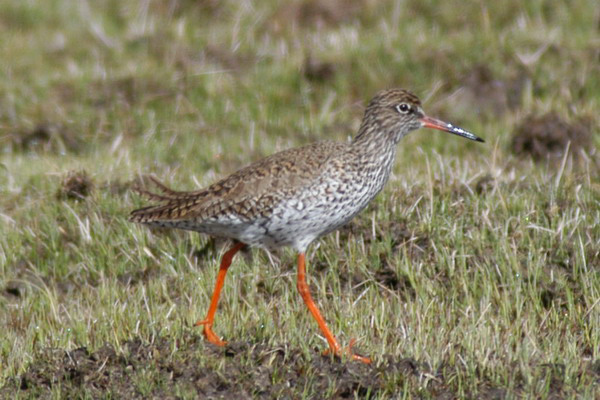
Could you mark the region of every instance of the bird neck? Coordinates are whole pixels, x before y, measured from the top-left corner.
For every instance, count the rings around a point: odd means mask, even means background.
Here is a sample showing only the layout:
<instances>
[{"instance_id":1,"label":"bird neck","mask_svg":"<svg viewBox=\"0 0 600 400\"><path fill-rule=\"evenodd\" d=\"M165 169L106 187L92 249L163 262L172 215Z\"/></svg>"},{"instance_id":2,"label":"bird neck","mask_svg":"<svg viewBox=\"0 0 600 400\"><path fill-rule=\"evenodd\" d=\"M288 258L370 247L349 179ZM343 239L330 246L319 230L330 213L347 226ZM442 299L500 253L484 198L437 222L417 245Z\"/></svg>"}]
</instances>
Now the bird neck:
<instances>
[{"instance_id":1,"label":"bird neck","mask_svg":"<svg viewBox=\"0 0 600 400\"><path fill-rule=\"evenodd\" d=\"M403 135L398 131L397 126L390 125L386 125L384 120L383 120L367 110L358 133L351 143L350 148L359 167L360 173L366 177L365 180L370 182L373 197L382 190L390 175L396 157L397 143Z\"/></svg>"},{"instance_id":2,"label":"bird neck","mask_svg":"<svg viewBox=\"0 0 600 400\"><path fill-rule=\"evenodd\" d=\"M402 136L393 126L387 126L371 114L367 112L364 117L358 133L352 141L351 145L356 151L377 156L383 153L395 155L396 150L396 146Z\"/></svg>"},{"instance_id":3,"label":"bird neck","mask_svg":"<svg viewBox=\"0 0 600 400\"><path fill-rule=\"evenodd\" d=\"M389 178L395 159L397 147L392 133L381 129L377 124L363 124L358 134L350 145L350 150L353 154L361 175L366 176L365 181L370 182L374 196L381 190Z\"/></svg>"}]
</instances>

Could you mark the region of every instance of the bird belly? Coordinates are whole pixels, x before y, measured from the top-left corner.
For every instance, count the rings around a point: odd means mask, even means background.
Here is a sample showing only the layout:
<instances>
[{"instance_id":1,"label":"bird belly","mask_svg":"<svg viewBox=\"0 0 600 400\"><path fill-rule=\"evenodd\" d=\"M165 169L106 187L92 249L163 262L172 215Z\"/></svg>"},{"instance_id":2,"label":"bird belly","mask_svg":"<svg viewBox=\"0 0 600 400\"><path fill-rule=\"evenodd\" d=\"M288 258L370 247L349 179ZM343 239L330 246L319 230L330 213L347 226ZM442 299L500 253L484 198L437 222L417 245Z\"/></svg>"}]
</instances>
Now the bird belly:
<instances>
[{"instance_id":1,"label":"bird belly","mask_svg":"<svg viewBox=\"0 0 600 400\"><path fill-rule=\"evenodd\" d=\"M343 184L337 181L334 181L319 185L313 191L307 190L300 196L283 202L274 209L271 217L264 225L267 230L264 241L266 247L273 247L290 246L299 251L305 251L309 244L321 236L331 232L346 224L368 205L378 191L369 185L349 184Z\"/></svg>"}]
</instances>

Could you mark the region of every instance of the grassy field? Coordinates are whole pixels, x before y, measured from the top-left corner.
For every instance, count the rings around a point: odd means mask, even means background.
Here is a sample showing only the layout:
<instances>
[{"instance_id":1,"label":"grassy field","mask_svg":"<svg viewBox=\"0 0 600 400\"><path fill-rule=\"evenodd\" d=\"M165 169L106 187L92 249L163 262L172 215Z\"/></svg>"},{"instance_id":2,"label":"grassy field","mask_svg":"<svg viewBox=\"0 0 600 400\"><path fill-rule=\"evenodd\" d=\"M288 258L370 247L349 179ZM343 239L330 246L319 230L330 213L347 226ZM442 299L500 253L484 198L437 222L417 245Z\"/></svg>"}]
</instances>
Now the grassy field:
<instances>
[{"instance_id":1,"label":"grassy field","mask_svg":"<svg viewBox=\"0 0 600 400\"><path fill-rule=\"evenodd\" d=\"M596 0L475 2L449 1L299 0L294 2L105 0L98 1L26 0L0 2L0 397L93 398L482 398L600 398L600 116L600 8ZM198 188L276 151L324 139L347 141L357 130L366 102L381 88L406 87L420 96L429 115L448 120L486 139L485 145L424 129L401 141L393 175L383 193L353 223L313 244L307 257L310 289L330 326L343 344L356 337L356 351L374 358L370 366L320 355L326 344L295 288L295 253L252 250L233 260L213 329L231 344L222 350L207 344L193 323L206 313L224 244L193 233L153 230L127 222L128 213L145 202L130 190L151 173L178 190Z\"/></svg>"}]
</instances>

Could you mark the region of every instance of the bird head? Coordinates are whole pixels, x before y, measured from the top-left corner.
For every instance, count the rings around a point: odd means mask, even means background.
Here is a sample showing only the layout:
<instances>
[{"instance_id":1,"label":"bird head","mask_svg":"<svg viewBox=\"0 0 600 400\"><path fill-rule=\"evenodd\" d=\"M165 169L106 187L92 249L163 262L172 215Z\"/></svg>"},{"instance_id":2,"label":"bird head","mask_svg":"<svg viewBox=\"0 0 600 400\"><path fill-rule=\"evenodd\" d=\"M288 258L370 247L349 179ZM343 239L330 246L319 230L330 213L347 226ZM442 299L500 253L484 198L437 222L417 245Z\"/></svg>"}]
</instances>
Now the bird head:
<instances>
[{"instance_id":1,"label":"bird head","mask_svg":"<svg viewBox=\"0 0 600 400\"><path fill-rule=\"evenodd\" d=\"M395 143L396 143L405 135L414 130L425 127L439 130L453 134L472 140L480 142L484 142L484 140L470 132L446 122L427 116L423 110L421 103L418 97L409 91L402 89L390 89L379 92L370 102L367 108L359 136L365 131L373 129L391 134Z\"/></svg>"}]
</instances>

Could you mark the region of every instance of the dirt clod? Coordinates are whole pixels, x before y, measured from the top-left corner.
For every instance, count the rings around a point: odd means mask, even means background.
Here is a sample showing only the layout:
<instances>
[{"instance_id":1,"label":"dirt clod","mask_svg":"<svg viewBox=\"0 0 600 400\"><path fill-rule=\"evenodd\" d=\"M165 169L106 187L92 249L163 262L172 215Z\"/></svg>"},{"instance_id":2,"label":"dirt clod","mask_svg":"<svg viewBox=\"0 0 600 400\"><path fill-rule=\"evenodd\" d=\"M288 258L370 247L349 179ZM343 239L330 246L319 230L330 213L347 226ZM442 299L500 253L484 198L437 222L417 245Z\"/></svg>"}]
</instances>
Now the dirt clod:
<instances>
[{"instance_id":1,"label":"dirt clod","mask_svg":"<svg viewBox=\"0 0 600 400\"><path fill-rule=\"evenodd\" d=\"M570 154L578 155L580 149L587 149L591 142L591 136L590 121L586 119L578 119L572 122L567 121L561 117L555 112L551 112L540 116L530 115L523 120L516 129L513 135L511 146L512 151L516 154L523 157L530 157L537 161L548 159L560 159L566 150L568 143L570 143Z\"/></svg>"},{"instance_id":2,"label":"dirt clod","mask_svg":"<svg viewBox=\"0 0 600 400\"><path fill-rule=\"evenodd\" d=\"M94 183L85 171L70 171L63 179L60 187L56 196L60 199L80 200L85 198L90 195L94 187Z\"/></svg>"},{"instance_id":3,"label":"dirt clod","mask_svg":"<svg viewBox=\"0 0 600 400\"><path fill-rule=\"evenodd\" d=\"M475 190L477 194L483 194L493 190L494 187L496 183L494 178L491 175L487 174L477 180L475 184Z\"/></svg>"},{"instance_id":4,"label":"dirt clod","mask_svg":"<svg viewBox=\"0 0 600 400\"><path fill-rule=\"evenodd\" d=\"M19 298L23 296L26 289L23 283L18 282L14 281L10 281L5 287L4 289L4 293L3 294L8 297Z\"/></svg>"}]
</instances>

